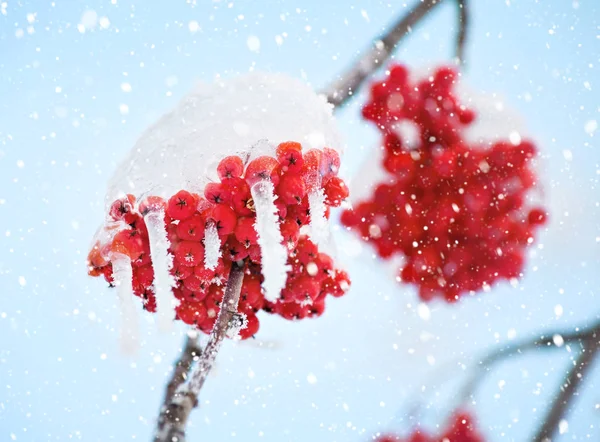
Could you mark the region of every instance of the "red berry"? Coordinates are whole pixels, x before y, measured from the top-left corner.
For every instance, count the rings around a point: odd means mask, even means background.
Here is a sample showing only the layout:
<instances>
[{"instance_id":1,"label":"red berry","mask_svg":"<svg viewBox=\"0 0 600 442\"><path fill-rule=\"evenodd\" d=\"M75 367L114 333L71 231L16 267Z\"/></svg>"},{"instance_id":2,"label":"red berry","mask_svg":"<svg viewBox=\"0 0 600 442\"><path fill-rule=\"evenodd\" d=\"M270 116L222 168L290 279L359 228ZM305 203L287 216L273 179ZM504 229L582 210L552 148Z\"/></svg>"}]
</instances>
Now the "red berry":
<instances>
[{"instance_id":1,"label":"red berry","mask_svg":"<svg viewBox=\"0 0 600 442\"><path fill-rule=\"evenodd\" d=\"M162 198L157 196L148 196L141 201L139 205L139 209L140 213L144 216L150 212L158 211L161 210L165 210L167 205L166 201Z\"/></svg>"},{"instance_id":2,"label":"red berry","mask_svg":"<svg viewBox=\"0 0 600 442\"><path fill-rule=\"evenodd\" d=\"M534 208L529 212L528 217L529 224L534 225L541 225L545 224L547 219L547 215L545 211L543 209L539 208Z\"/></svg>"},{"instance_id":3,"label":"red berry","mask_svg":"<svg viewBox=\"0 0 600 442\"><path fill-rule=\"evenodd\" d=\"M120 198L113 203L110 208L109 214L112 219L116 221L122 220L129 224L134 211L135 200L135 196L128 194L124 197Z\"/></svg>"},{"instance_id":4,"label":"red berry","mask_svg":"<svg viewBox=\"0 0 600 442\"><path fill-rule=\"evenodd\" d=\"M192 194L184 190L181 190L169 199L167 207L167 213L172 219L183 220L192 216L196 211L197 200Z\"/></svg>"},{"instance_id":5,"label":"red berry","mask_svg":"<svg viewBox=\"0 0 600 442\"><path fill-rule=\"evenodd\" d=\"M188 241L181 241L177 246L175 253L175 260L180 264L185 266L192 267L199 265L203 263L204 257L204 248L200 242Z\"/></svg>"},{"instance_id":6,"label":"red berry","mask_svg":"<svg viewBox=\"0 0 600 442\"><path fill-rule=\"evenodd\" d=\"M117 233L113 239L111 247L111 251L115 253L120 253L129 256L132 261L139 259L142 254L144 253L145 249L143 240L140 235L133 234L131 230L123 230Z\"/></svg>"},{"instance_id":7,"label":"red berry","mask_svg":"<svg viewBox=\"0 0 600 442\"><path fill-rule=\"evenodd\" d=\"M340 167L340 157L337 151L333 149L325 147L323 150L323 152L320 170L321 174L324 179L337 175Z\"/></svg>"},{"instance_id":8,"label":"red berry","mask_svg":"<svg viewBox=\"0 0 600 442\"><path fill-rule=\"evenodd\" d=\"M285 142L279 144L276 150L277 158L282 168L283 172L290 173L299 173L302 169L303 163L302 152L301 154L302 146L298 142Z\"/></svg>"},{"instance_id":9,"label":"red berry","mask_svg":"<svg viewBox=\"0 0 600 442\"><path fill-rule=\"evenodd\" d=\"M304 182L300 176L296 175L286 174L281 178L276 190L276 194L280 197L285 204L291 205L300 203L306 194L306 188Z\"/></svg>"},{"instance_id":10,"label":"red berry","mask_svg":"<svg viewBox=\"0 0 600 442\"><path fill-rule=\"evenodd\" d=\"M258 239L258 235L254 227L255 221L255 217L243 217L238 219L234 234L235 234L236 239L246 247L257 243Z\"/></svg>"},{"instance_id":11,"label":"red berry","mask_svg":"<svg viewBox=\"0 0 600 442\"><path fill-rule=\"evenodd\" d=\"M271 181L276 186L279 179L277 172L278 163L275 158L268 156L260 156L249 163L246 169L245 178L249 186L251 187L255 184L261 181Z\"/></svg>"},{"instance_id":12,"label":"red berry","mask_svg":"<svg viewBox=\"0 0 600 442\"><path fill-rule=\"evenodd\" d=\"M231 236L228 241L224 245L223 249L224 254L224 258L228 260L233 262L238 261L245 259L248 255L248 250L246 246L242 243L238 241Z\"/></svg>"},{"instance_id":13,"label":"red berry","mask_svg":"<svg viewBox=\"0 0 600 442\"><path fill-rule=\"evenodd\" d=\"M255 315L247 314L247 322L246 327L239 331L239 335L241 339L247 339L253 336L258 332L259 326L259 321Z\"/></svg>"},{"instance_id":14,"label":"red berry","mask_svg":"<svg viewBox=\"0 0 600 442\"><path fill-rule=\"evenodd\" d=\"M300 237L300 229L297 223L294 219L287 218L287 219L280 223L280 231L283 238L283 242L289 250L293 250L296 246Z\"/></svg>"},{"instance_id":15,"label":"red berry","mask_svg":"<svg viewBox=\"0 0 600 442\"><path fill-rule=\"evenodd\" d=\"M211 211L209 217L215 224L218 232L220 236L232 234L236 226L237 220L237 216L233 209L228 206L222 205L216 205Z\"/></svg>"},{"instance_id":16,"label":"red berry","mask_svg":"<svg viewBox=\"0 0 600 442\"><path fill-rule=\"evenodd\" d=\"M336 176L332 176L325 184L324 187L324 191L326 198L326 204L334 207L338 207L349 195L349 191L344 181L340 178Z\"/></svg>"},{"instance_id":17,"label":"red berry","mask_svg":"<svg viewBox=\"0 0 600 442\"><path fill-rule=\"evenodd\" d=\"M304 162L302 170L302 175L308 189L312 189L318 185L320 181L320 172L322 160L322 152L317 149L310 149L304 156Z\"/></svg>"},{"instance_id":18,"label":"red berry","mask_svg":"<svg viewBox=\"0 0 600 442\"><path fill-rule=\"evenodd\" d=\"M241 177L243 173L244 167L243 163L240 157L236 156L229 156L222 159L219 164L217 168L218 175L221 180L227 180L231 178L236 178Z\"/></svg>"},{"instance_id":19,"label":"red berry","mask_svg":"<svg viewBox=\"0 0 600 442\"><path fill-rule=\"evenodd\" d=\"M204 236L205 222L202 216L198 214L194 214L194 215L186 219L181 221L177 226L176 232L178 236L181 240L198 241L202 240Z\"/></svg>"},{"instance_id":20,"label":"red berry","mask_svg":"<svg viewBox=\"0 0 600 442\"><path fill-rule=\"evenodd\" d=\"M218 183L208 183L205 187L204 194L206 199L210 202L214 204L228 204L231 199L231 193L224 184Z\"/></svg>"},{"instance_id":21,"label":"red berry","mask_svg":"<svg viewBox=\"0 0 600 442\"><path fill-rule=\"evenodd\" d=\"M187 324L192 325L200 324L206 320L208 316L207 311L205 307L202 303L181 303L176 309L177 317Z\"/></svg>"}]
</instances>

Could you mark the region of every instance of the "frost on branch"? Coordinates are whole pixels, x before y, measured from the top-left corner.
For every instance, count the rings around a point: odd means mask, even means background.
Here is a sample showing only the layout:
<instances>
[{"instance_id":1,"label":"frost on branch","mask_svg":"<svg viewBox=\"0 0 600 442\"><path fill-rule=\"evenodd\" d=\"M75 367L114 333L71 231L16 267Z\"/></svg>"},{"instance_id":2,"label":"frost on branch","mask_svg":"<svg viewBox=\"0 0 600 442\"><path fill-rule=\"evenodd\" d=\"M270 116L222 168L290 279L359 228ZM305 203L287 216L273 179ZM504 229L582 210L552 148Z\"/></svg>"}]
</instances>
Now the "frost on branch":
<instances>
[{"instance_id":1,"label":"frost on branch","mask_svg":"<svg viewBox=\"0 0 600 442\"><path fill-rule=\"evenodd\" d=\"M286 264L288 253L283 243L283 238L281 234L275 201L274 188L272 182L264 180L254 184L251 189L256 215L255 229L258 234L257 242L260 247L262 268L262 273L264 278L263 287L265 291L265 297L268 301L275 302L279 296L286 283L288 268Z\"/></svg>"},{"instance_id":2,"label":"frost on branch","mask_svg":"<svg viewBox=\"0 0 600 442\"><path fill-rule=\"evenodd\" d=\"M348 290L350 280L316 244L327 238L330 208L339 206L348 196L348 188L338 175L341 149L330 106L302 82L279 75L254 73L230 80L197 87L173 110L145 132L110 181L107 196L107 219L89 256L89 273L112 282L113 268L109 253L117 251L128 256L132 264L133 294L142 298L144 309L161 314L161 325L174 317L207 333L213 328L221 306L224 288L233 262L243 262L247 273L238 310L247 316L247 326L239 332L244 340L258 331L257 311L263 310L292 320L322 314L326 295L341 296ZM311 241L303 233L312 230ZM315 273L306 270L316 266L319 271Z\"/></svg>"}]
</instances>

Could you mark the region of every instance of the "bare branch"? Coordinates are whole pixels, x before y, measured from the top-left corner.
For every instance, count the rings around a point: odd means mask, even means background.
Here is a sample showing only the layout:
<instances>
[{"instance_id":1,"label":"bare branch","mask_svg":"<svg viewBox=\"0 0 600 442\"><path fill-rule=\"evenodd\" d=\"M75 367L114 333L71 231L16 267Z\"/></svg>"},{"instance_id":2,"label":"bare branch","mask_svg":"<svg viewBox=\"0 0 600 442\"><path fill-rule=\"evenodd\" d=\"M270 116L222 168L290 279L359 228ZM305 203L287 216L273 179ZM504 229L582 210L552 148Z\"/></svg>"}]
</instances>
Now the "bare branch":
<instances>
[{"instance_id":1,"label":"bare branch","mask_svg":"<svg viewBox=\"0 0 600 442\"><path fill-rule=\"evenodd\" d=\"M596 357L600 349L600 330L598 332L586 338L582 343L583 347L573 367L568 373L557 394L550 408L544 418L540 427L533 440L535 442L549 442L553 440L561 420L566 416L569 411L569 406L577 394L578 389L584 380Z\"/></svg>"},{"instance_id":2,"label":"bare branch","mask_svg":"<svg viewBox=\"0 0 600 442\"><path fill-rule=\"evenodd\" d=\"M157 430L155 435L154 442L185 442L185 434L189 416L192 410L198 404L198 396L208 374L211 370L220 347L230 328L237 311L244 274L244 262L239 262L232 265L220 310L208 342L197 364L192 371L190 379L187 384L180 383L170 399L163 407L157 423Z\"/></svg>"},{"instance_id":3,"label":"bare branch","mask_svg":"<svg viewBox=\"0 0 600 442\"><path fill-rule=\"evenodd\" d=\"M561 348L555 344L555 336L559 336L565 344L581 343L595 337L600 331L600 321L597 322L586 328L578 328L574 331L553 331L546 333L539 338L529 339L508 346L495 349L482 358L468 381L463 388L462 392L459 396L465 401L471 398L480 382L483 380L493 365L512 356L522 354L532 350L548 350Z\"/></svg>"},{"instance_id":4,"label":"bare branch","mask_svg":"<svg viewBox=\"0 0 600 442\"><path fill-rule=\"evenodd\" d=\"M416 25L436 6L440 4L445 0L420 0L409 12L395 23L388 32L373 42L373 46L362 54L354 64L334 82L322 92L330 103L337 109L341 107L355 94L365 81L369 77L390 57L400 41L407 35L411 33ZM464 56L464 48L467 36L468 18L467 0L456 0L459 11L459 29L456 44L455 54L460 64Z\"/></svg>"},{"instance_id":5,"label":"bare branch","mask_svg":"<svg viewBox=\"0 0 600 442\"><path fill-rule=\"evenodd\" d=\"M170 403L177 390L185 381L192 366L195 357L198 357L201 353L198 341L198 332L195 330L190 330L187 334L184 347L180 356L176 362L170 379L167 385L165 395L162 406L165 407Z\"/></svg>"},{"instance_id":6,"label":"bare branch","mask_svg":"<svg viewBox=\"0 0 600 442\"><path fill-rule=\"evenodd\" d=\"M455 56L459 64L463 64L465 63L464 59L465 47L467 37L467 33L469 24L469 17L468 0L457 0L458 9L459 17L458 21L459 23L459 28L457 36L455 52Z\"/></svg>"}]
</instances>

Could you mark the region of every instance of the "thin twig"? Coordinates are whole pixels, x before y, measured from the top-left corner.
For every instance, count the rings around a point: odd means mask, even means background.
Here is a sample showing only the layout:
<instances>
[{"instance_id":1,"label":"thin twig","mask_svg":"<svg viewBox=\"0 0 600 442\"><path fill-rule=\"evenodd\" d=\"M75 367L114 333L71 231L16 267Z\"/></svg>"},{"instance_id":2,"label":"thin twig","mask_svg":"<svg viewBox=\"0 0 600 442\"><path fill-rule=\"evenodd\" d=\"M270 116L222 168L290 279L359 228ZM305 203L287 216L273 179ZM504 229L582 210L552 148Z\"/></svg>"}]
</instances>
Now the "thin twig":
<instances>
[{"instance_id":1,"label":"thin twig","mask_svg":"<svg viewBox=\"0 0 600 442\"><path fill-rule=\"evenodd\" d=\"M562 419L564 419L569 411L569 406L576 395L581 384L584 380L596 357L600 349L600 331L582 342L583 347L579 356L576 360L574 366L568 373L559 391L550 408L542 421L541 425L533 440L535 442L550 442L554 437Z\"/></svg>"},{"instance_id":2,"label":"thin twig","mask_svg":"<svg viewBox=\"0 0 600 442\"><path fill-rule=\"evenodd\" d=\"M472 397L477 387L493 365L514 355L522 354L531 350L544 350L556 349L560 348L555 344L555 336L559 336L564 344L581 343L596 336L600 331L600 320L586 328L578 328L574 331L553 331L546 333L539 338L529 339L504 347L498 348L493 350L481 359L470 378L463 388L459 397L466 401Z\"/></svg>"},{"instance_id":3,"label":"thin twig","mask_svg":"<svg viewBox=\"0 0 600 442\"><path fill-rule=\"evenodd\" d=\"M464 50L467 38L467 33L469 25L469 17L468 0L457 0L457 2L459 17L458 24L459 22L459 28L457 36L455 52L455 56L459 64L464 65L465 62L464 57L465 50Z\"/></svg>"},{"instance_id":4,"label":"thin twig","mask_svg":"<svg viewBox=\"0 0 600 442\"><path fill-rule=\"evenodd\" d=\"M342 107L355 94L365 81L390 57L400 41L407 35L411 33L416 25L418 25L425 16L445 0L420 0L408 13L395 22L391 29L380 38L375 40L372 47L362 54L354 64L334 82L323 91L329 103L333 105L335 109ZM457 0L459 8L459 30L456 45L455 54L460 64L464 55L464 47L466 42L468 21L468 11L466 0Z\"/></svg>"},{"instance_id":5,"label":"thin twig","mask_svg":"<svg viewBox=\"0 0 600 442\"><path fill-rule=\"evenodd\" d=\"M237 311L244 274L244 263L234 263L230 272L222 303L214 326L207 344L203 351L197 364L192 371L189 382L185 384L180 384L169 402L164 406L158 421L154 442L185 442L185 436L189 415L198 402L198 396L208 374L212 368L217 354L222 342L231 328Z\"/></svg>"},{"instance_id":6,"label":"thin twig","mask_svg":"<svg viewBox=\"0 0 600 442\"><path fill-rule=\"evenodd\" d=\"M176 362L170 379L167 385L164 399L162 404L163 408L168 406L178 389L186 380L195 358L200 356L201 352L198 340L198 332L195 330L189 330L186 337L185 343L180 356Z\"/></svg>"}]
</instances>

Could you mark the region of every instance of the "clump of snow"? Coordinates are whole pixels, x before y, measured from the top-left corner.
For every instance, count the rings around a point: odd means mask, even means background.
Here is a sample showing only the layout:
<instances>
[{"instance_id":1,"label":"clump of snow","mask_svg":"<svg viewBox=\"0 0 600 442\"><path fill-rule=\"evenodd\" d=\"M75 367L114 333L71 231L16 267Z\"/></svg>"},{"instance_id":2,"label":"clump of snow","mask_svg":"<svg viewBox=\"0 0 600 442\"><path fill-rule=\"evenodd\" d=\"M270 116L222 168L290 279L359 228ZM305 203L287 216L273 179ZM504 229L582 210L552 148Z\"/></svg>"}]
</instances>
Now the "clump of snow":
<instances>
[{"instance_id":1,"label":"clump of snow","mask_svg":"<svg viewBox=\"0 0 600 442\"><path fill-rule=\"evenodd\" d=\"M137 350L139 341L138 334L137 317L134 302L134 295L132 285L132 277L133 279L132 267L130 258L126 255L114 252L111 256L111 260L113 268L113 274L114 284L117 289L121 312L121 320L120 339L122 351L126 354L132 354Z\"/></svg>"},{"instance_id":2,"label":"clump of snow","mask_svg":"<svg viewBox=\"0 0 600 442\"><path fill-rule=\"evenodd\" d=\"M151 257L154 273L154 285L157 307L159 329L166 331L170 329L175 312L174 310L172 288L175 287L175 281L173 277L170 273L173 265L173 256L168 252L169 244L164 220L165 214L163 209L158 211L150 211L145 217L145 221L147 226Z\"/></svg>"},{"instance_id":3,"label":"clump of snow","mask_svg":"<svg viewBox=\"0 0 600 442\"><path fill-rule=\"evenodd\" d=\"M255 229L258 234L258 242L261 252L262 273L264 277L263 286L265 293L265 298L270 301L276 301L279 297L281 291L285 286L289 267L287 263L288 254L281 235L279 221L275 204L274 186L270 181L260 181L253 186L251 190L256 212L256 218Z\"/></svg>"},{"instance_id":4,"label":"clump of snow","mask_svg":"<svg viewBox=\"0 0 600 442\"><path fill-rule=\"evenodd\" d=\"M166 198L183 189L202 194L204 187L214 175L219 160L225 156L236 154L243 156L260 140L267 140L272 147L283 141L299 141L306 149L327 147L341 151L341 142L332 114L332 109L323 96L319 96L306 84L299 80L280 74L254 72L226 80L218 80L212 84L201 84L184 97L176 107L143 133L129 154L118 168L109 183L106 202L109 206L121 193L130 193L138 197L145 192Z\"/></svg>"},{"instance_id":5,"label":"clump of snow","mask_svg":"<svg viewBox=\"0 0 600 442\"><path fill-rule=\"evenodd\" d=\"M205 252L204 260L204 264L207 269L214 270L218 264L218 261L221 256L221 243L216 226L212 221L205 228L204 242Z\"/></svg>"}]
</instances>

